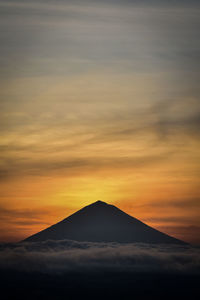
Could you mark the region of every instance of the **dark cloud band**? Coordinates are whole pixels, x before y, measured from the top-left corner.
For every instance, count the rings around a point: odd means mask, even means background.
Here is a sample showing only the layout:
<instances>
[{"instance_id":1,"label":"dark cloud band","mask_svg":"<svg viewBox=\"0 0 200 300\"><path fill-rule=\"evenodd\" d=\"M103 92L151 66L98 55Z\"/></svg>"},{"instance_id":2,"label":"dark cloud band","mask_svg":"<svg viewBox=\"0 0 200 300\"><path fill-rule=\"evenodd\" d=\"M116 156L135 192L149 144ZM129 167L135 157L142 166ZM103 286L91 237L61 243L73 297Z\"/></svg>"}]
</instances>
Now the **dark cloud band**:
<instances>
[{"instance_id":1,"label":"dark cloud band","mask_svg":"<svg viewBox=\"0 0 200 300\"><path fill-rule=\"evenodd\" d=\"M139 273L143 272L168 273L200 274L200 249L187 246L175 246L139 244L126 244L122 245L114 243L109 243L105 244L101 243L76 242L74 241L65 240L61 241L49 241L41 243L27 243L0 245L0 271L5 270L12 270L19 271L49 273L49 274L64 273L74 271L80 272L93 271L97 272L102 271L106 271Z\"/></svg>"}]
</instances>

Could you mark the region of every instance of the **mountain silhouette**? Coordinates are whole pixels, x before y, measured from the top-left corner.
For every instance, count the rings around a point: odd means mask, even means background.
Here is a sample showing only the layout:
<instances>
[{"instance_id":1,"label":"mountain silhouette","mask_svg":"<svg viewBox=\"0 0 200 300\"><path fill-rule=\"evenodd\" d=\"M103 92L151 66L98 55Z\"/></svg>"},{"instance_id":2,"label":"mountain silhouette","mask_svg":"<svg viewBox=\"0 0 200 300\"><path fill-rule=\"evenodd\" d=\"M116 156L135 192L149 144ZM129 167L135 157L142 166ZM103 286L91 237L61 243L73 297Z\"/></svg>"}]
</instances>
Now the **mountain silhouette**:
<instances>
[{"instance_id":1,"label":"mountain silhouette","mask_svg":"<svg viewBox=\"0 0 200 300\"><path fill-rule=\"evenodd\" d=\"M98 201L85 207L58 223L51 226L46 229L27 238L24 241L36 242L48 240L60 240L67 239L79 241L96 242L107 242L130 243L141 242L141 243L172 244L186 244L179 240L161 232L147 225L135 218L131 216L114 206L101 201Z\"/></svg>"}]
</instances>

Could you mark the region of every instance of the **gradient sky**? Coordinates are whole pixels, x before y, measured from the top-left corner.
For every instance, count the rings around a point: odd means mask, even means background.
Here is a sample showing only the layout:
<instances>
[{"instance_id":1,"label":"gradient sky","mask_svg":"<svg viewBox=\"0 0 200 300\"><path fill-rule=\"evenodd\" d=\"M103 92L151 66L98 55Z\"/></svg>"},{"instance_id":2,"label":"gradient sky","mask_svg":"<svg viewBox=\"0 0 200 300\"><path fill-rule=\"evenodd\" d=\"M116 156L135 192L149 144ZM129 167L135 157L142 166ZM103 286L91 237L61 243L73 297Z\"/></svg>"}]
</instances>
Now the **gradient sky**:
<instances>
[{"instance_id":1,"label":"gradient sky","mask_svg":"<svg viewBox=\"0 0 200 300\"><path fill-rule=\"evenodd\" d=\"M64 0L18 1L0 0L0 126L1 130L0 151L0 241L16 241L26 237L64 218L84 206L99 199L117 206L133 216L160 230L173 236L191 242L200 243L200 176L200 105L199 101L200 55L200 6L197 1L98 0L88 1Z\"/></svg>"}]
</instances>

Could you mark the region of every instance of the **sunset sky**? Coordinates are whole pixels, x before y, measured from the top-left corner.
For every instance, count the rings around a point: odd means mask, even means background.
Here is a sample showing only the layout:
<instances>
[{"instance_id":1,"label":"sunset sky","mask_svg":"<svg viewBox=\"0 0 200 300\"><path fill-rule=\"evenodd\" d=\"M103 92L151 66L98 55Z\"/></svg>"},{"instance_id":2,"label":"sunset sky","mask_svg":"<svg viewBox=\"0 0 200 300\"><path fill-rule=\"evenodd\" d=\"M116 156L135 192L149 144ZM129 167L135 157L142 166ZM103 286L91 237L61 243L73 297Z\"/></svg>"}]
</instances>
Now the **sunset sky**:
<instances>
[{"instance_id":1,"label":"sunset sky","mask_svg":"<svg viewBox=\"0 0 200 300\"><path fill-rule=\"evenodd\" d=\"M151 226L166 233L189 242L200 243L200 102L200 62L200 6L199 1L159 0L37 0L0 0L0 135L0 241L18 241L61 220L82 207L100 199L114 205Z\"/></svg>"}]
</instances>

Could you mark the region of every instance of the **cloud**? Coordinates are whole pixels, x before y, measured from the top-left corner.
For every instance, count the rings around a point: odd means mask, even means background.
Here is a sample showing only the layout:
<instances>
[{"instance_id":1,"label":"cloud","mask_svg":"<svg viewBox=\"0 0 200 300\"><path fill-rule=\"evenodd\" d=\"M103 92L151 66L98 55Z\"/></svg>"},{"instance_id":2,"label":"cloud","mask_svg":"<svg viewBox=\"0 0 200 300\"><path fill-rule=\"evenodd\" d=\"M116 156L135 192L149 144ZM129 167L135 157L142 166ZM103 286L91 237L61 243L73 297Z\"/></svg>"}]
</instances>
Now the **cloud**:
<instances>
[{"instance_id":1,"label":"cloud","mask_svg":"<svg viewBox=\"0 0 200 300\"><path fill-rule=\"evenodd\" d=\"M141 208L150 209L150 207L155 209L156 208L164 208L166 209L167 207L174 208L179 208L177 209L185 208L189 209L190 208L194 208L198 209L200 206L200 198L198 197L192 197L186 198L188 197L183 198L183 197L179 199L164 199L158 203L159 202L155 202L151 201L151 203L145 203L139 204L141 203L134 204L134 207Z\"/></svg>"},{"instance_id":2,"label":"cloud","mask_svg":"<svg viewBox=\"0 0 200 300\"><path fill-rule=\"evenodd\" d=\"M108 65L115 69L122 68L136 70L150 70L164 67L159 62L164 62L166 68L181 67L186 64L192 70L197 69L196 58L198 39L193 40L193 34L198 32L198 26L196 10L198 6L191 8L198 1L190 1L189 5L184 6L182 1L129 1L74 1L69 1L20 1L0 1L1 7L1 22L9 29L0 38L3 45L1 49L4 59L1 64L5 74L14 72L13 64L17 70L17 76L30 74L28 76L54 74L60 75L81 72L88 68L93 68L93 63ZM13 43L13 34L18 42ZM70 62L71 58L79 63ZM173 65L169 61L171 60L177 63ZM189 42L183 43L183 39ZM176 61L181 61L180 65Z\"/></svg>"},{"instance_id":3,"label":"cloud","mask_svg":"<svg viewBox=\"0 0 200 300\"><path fill-rule=\"evenodd\" d=\"M17 133L8 141L2 142L0 146L2 163L0 169L0 178L5 179L18 175L40 175L53 174L61 172L70 175L79 174L104 168L141 168L161 163L180 154L180 146L187 151L186 140L197 140L199 136L200 118L199 103L197 99L188 100L188 99L177 100L160 101L142 109L138 109L130 107L130 109L112 109L106 112L103 110L97 113L96 109L90 113L84 112L75 114L80 126L78 128L74 121L67 114L60 112L60 116L56 114L44 121L43 114L36 117L37 123L33 132L21 132L19 127L19 138L17 138ZM118 147L122 147L122 143L126 143L123 151L117 152ZM141 149L148 148L148 152L138 152L137 146ZM67 128L73 129L73 134L69 133ZM33 125L32 117L29 121ZM38 136L38 130L42 132ZM63 110L68 107L64 105ZM136 147L134 152L132 147ZM41 124L38 128L37 124ZM17 124L15 124L17 131ZM98 151L102 149L101 153Z\"/></svg>"},{"instance_id":4,"label":"cloud","mask_svg":"<svg viewBox=\"0 0 200 300\"><path fill-rule=\"evenodd\" d=\"M147 273L151 272L160 273L200 274L200 249L187 246L175 246L139 244L124 244L124 245L113 243L99 243L79 242L67 240L61 241L49 241L38 243L0 244L0 271L5 270L10 270L30 272L37 272L51 274L60 274L74 271L81 272L96 271L94 272L107 271L139 273Z\"/></svg>"},{"instance_id":5,"label":"cloud","mask_svg":"<svg viewBox=\"0 0 200 300\"><path fill-rule=\"evenodd\" d=\"M0 218L2 222L2 224L3 228L6 224L11 224L15 225L15 229L22 225L27 227L38 224L39 225L51 225L51 223L50 219L46 220L44 216L48 216L48 218L57 219L57 215L63 215L63 212L67 213L66 212L66 207L60 206L54 206L56 205L42 207L40 208L35 208L29 209L31 208L21 209L9 208L2 205L0 205ZM69 208L68 210L68 215L71 211Z\"/></svg>"},{"instance_id":6,"label":"cloud","mask_svg":"<svg viewBox=\"0 0 200 300\"><path fill-rule=\"evenodd\" d=\"M163 221L163 225L161 225L157 226L157 229L163 232L168 232L168 234L173 236L174 235L180 239L189 241L194 245L199 245L200 227L200 226L190 225L187 226L187 225L183 223L183 225L173 225L175 226L170 225L166 226ZM192 221L189 223L192 224Z\"/></svg>"},{"instance_id":7,"label":"cloud","mask_svg":"<svg viewBox=\"0 0 200 300\"><path fill-rule=\"evenodd\" d=\"M4 170L3 167L0 171L0 179L2 180L11 179L17 176L36 176L41 175L39 176L62 175L69 176L70 177L74 175L86 174L90 171L97 172L100 170L118 169L131 168L131 167L136 169L141 168L148 166L155 165L160 162L166 159L166 155L159 154L161 155L146 155L138 157L117 157L113 158L104 156L100 158L96 157L92 157L80 159L64 159L54 160L48 161L41 160L30 162L22 162L16 159L12 163L11 160Z\"/></svg>"}]
</instances>

